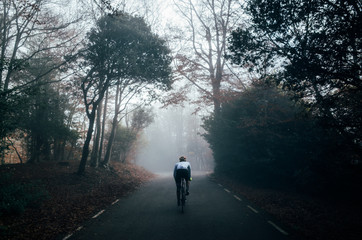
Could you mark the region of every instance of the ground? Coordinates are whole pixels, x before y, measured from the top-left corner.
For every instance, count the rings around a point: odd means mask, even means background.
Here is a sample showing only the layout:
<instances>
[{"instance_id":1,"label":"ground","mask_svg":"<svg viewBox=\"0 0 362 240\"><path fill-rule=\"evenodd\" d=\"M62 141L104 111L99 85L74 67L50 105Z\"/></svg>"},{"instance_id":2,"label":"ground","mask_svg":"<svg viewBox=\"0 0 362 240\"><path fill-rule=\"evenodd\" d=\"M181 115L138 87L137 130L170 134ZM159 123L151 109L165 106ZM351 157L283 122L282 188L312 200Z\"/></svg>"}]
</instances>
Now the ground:
<instances>
[{"instance_id":1,"label":"ground","mask_svg":"<svg viewBox=\"0 0 362 240\"><path fill-rule=\"evenodd\" d=\"M6 173L12 173L15 182L21 182L36 181L44 186L49 194L49 198L44 200L39 206L26 209L22 215L1 216L0 221L0 239L51 239L71 233L84 222L119 198L123 197L140 187L143 183L151 179L154 175L137 166L130 164L114 164L110 171L102 168L86 168L85 174L80 176L75 173L79 164L75 163L40 163L42 164L6 165L0 166L0 176ZM361 239L362 233L362 212L360 198L343 197L336 199L315 197L291 191L277 189L257 187L235 182L221 176L211 175L219 182L233 191L274 216L280 221L305 239L316 240L322 239L335 240L339 239L348 240Z\"/></svg>"},{"instance_id":2,"label":"ground","mask_svg":"<svg viewBox=\"0 0 362 240\"><path fill-rule=\"evenodd\" d=\"M273 216L303 239L314 240L362 240L362 198L360 193L360 189L355 189L355 192L345 191L337 191L328 195L322 194L308 194L295 190L256 186L239 182L232 181L226 177L213 175L212 177L222 184L238 194L244 197L257 206Z\"/></svg>"},{"instance_id":3,"label":"ground","mask_svg":"<svg viewBox=\"0 0 362 240\"><path fill-rule=\"evenodd\" d=\"M49 198L40 205L34 208L29 208L21 215L3 216L0 220L0 239L53 239L58 236L72 232L86 220L91 218L94 214L108 206L117 199L123 197L136 189L143 183L153 177L152 174L139 167L129 164L114 164L112 169L108 170L101 168L86 168L85 174L81 176L76 174L78 163L53 163L5 165L0 166L0 176L5 173L13 172L14 181L21 182L35 181L44 185L49 194Z\"/></svg>"}]
</instances>

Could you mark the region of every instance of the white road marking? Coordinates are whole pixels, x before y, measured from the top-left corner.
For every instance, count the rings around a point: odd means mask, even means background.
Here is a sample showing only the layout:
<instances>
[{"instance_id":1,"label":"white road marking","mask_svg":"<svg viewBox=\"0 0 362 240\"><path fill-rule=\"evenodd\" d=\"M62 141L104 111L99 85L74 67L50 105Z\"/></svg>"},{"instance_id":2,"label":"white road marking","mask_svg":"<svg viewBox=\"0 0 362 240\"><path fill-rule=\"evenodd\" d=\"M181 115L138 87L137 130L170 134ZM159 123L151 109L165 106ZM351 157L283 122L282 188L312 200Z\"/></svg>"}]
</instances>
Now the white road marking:
<instances>
[{"instance_id":1,"label":"white road marking","mask_svg":"<svg viewBox=\"0 0 362 240\"><path fill-rule=\"evenodd\" d=\"M289 234L274 223L272 221L268 221L269 225L270 224L280 232L285 235L287 235Z\"/></svg>"},{"instance_id":2,"label":"white road marking","mask_svg":"<svg viewBox=\"0 0 362 240\"><path fill-rule=\"evenodd\" d=\"M77 228L76 231L80 231L83 227L84 226L81 226Z\"/></svg>"},{"instance_id":3,"label":"white road marking","mask_svg":"<svg viewBox=\"0 0 362 240\"><path fill-rule=\"evenodd\" d=\"M220 184L217 184L221 187L224 187Z\"/></svg>"},{"instance_id":4,"label":"white road marking","mask_svg":"<svg viewBox=\"0 0 362 240\"><path fill-rule=\"evenodd\" d=\"M119 199L115 200L112 204L113 205L119 201Z\"/></svg>"},{"instance_id":5,"label":"white road marking","mask_svg":"<svg viewBox=\"0 0 362 240\"><path fill-rule=\"evenodd\" d=\"M238 201L242 201L243 200L238 197L239 196L234 195L234 199L235 197Z\"/></svg>"},{"instance_id":6,"label":"white road marking","mask_svg":"<svg viewBox=\"0 0 362 240\"><path fill-rule=\"evenodd\" d=\"M71 234L67 235L67 236L62 239L65 240L66 240L70 238L73 234Z\"/></svg>"},{"instance_id":7,"label":"white road marking","mask_svg":"<svg viewBox=\"0 0 362 240\"><path fill-rule=\"evenodd\" d=\"M106 210L101 210L101 211L97 213L97 214L92 217L92 218L96 218L104 212Z\"/></svg>"},{"instance_id":8,"label":"white road marking","mask_svg":"<svg viewBox=\"0 0 362 240\"><path fill-rule=\"evenodd\" d=\"M254 212L254 213L258 213L258 211L249 205L246 206Z\"/></svg>"},{"instance_id":9,"label":"white road marking","mask_svg":"<svg viewBox=\"0 0 362 240\"><path fill-rule=\"evenodd\" d=\"M225 188L224 188L225 191L229 193L231 192L227 189Z\"/></svg>"}]
</instances>

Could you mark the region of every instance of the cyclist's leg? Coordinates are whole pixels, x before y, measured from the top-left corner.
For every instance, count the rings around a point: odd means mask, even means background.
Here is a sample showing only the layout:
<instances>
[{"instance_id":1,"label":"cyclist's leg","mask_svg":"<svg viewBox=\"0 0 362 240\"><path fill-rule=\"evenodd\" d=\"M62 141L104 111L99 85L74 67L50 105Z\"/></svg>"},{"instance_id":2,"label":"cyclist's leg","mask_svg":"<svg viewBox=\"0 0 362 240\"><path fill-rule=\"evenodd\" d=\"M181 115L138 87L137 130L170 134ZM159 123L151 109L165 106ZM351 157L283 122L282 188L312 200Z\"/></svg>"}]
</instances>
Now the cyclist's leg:
<instances>
[{"instance_id":1,"label":"cyclist's leg","mask_svg":"<svg viewBox=\"0 0 362 240\"><path fill-rule=\"evenodd\" d=\"M178 171L177 170L175 180L176 184L176 188L177 202L179 206L180 204L180 195L181 181L181 177Z\"/></svg>"},{"instance_id":2,"label":"cyclist's leg","mask_svg":"<svg viewBox=\"0 0 362 240\"><path fill-rule=\"evenodd\" d=\"M188 170L184 169L182 173L182 177L185 178L186 182L186 195L189 195L189 174Z\"/></svg>"}]
</instances>

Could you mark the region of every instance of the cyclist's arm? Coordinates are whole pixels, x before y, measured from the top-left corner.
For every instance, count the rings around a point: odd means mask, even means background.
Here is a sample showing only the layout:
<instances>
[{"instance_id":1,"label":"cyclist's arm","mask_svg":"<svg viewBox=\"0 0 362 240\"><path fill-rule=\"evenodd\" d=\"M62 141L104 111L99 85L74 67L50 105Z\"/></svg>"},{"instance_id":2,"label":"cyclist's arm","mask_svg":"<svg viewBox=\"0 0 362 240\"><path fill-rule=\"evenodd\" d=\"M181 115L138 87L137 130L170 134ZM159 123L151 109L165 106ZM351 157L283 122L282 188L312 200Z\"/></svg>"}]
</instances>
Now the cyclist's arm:
<instances>
[{"instance_id":1,"label":"cyclist's arm","mask_svg":"<svg viewBox=\"0 0 362 240\"><path fill-rule=\"evenodd\" d=\"M175 178L176 177L177 165L177 163L174 168L173 177Z\"/></svg>"},{"instance_id":2,"label":"cyclist's arm","mask_svg":"<svg viewBox=\"0 0 362 240\"><path fill-rule=\"evenodd\" d=\"M188 166L189 175L189 179L191 179L191 165Z\"/></svg>"}]
</instances>

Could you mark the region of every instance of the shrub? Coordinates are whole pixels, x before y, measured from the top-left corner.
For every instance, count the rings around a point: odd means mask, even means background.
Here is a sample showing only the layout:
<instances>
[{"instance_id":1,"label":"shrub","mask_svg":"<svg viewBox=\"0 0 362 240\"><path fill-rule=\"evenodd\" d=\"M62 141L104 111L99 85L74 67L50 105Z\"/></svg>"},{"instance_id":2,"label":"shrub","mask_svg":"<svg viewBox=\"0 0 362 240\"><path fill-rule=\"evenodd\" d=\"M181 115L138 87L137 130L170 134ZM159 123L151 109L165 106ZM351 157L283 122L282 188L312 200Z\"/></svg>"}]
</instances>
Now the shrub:
<instances>
[{"instance_id":1,"label":"shrub","mask_svg":"<svg viewBox=\"0 0 362 240\"><path fill-rule=\"evenodd\" d=\"M205 137L213 151L216 166L215 172L235 178L268 184L275 182L290 182L299 177L307 177L298 173L303 169L308 168L314 170L320 166L331 165L332 159L326 157L330 146L336 146L330 137L326 135L325 131L318 126L316 121L307 109L291 100L289 96L275 87L256 83L238 97L222 104L220 114L204 119Z\"/></svg>"},{"instance_id":2,"label":"shrub","mask_svg":"<svg viewBox=\"0 0 362 240\"><path fill-rule=\"evenodd\" d=\"M24 212L27 207L39 207L41 203L45 200L49 198L49 194L42 184L38 181L34 181L29 183L13 183L13 179L10 174L5 174L0 177L0 196L3 196L0 200L0 217L3 215L11 215L20 214Z\"/></svg>"}]
</instances>

